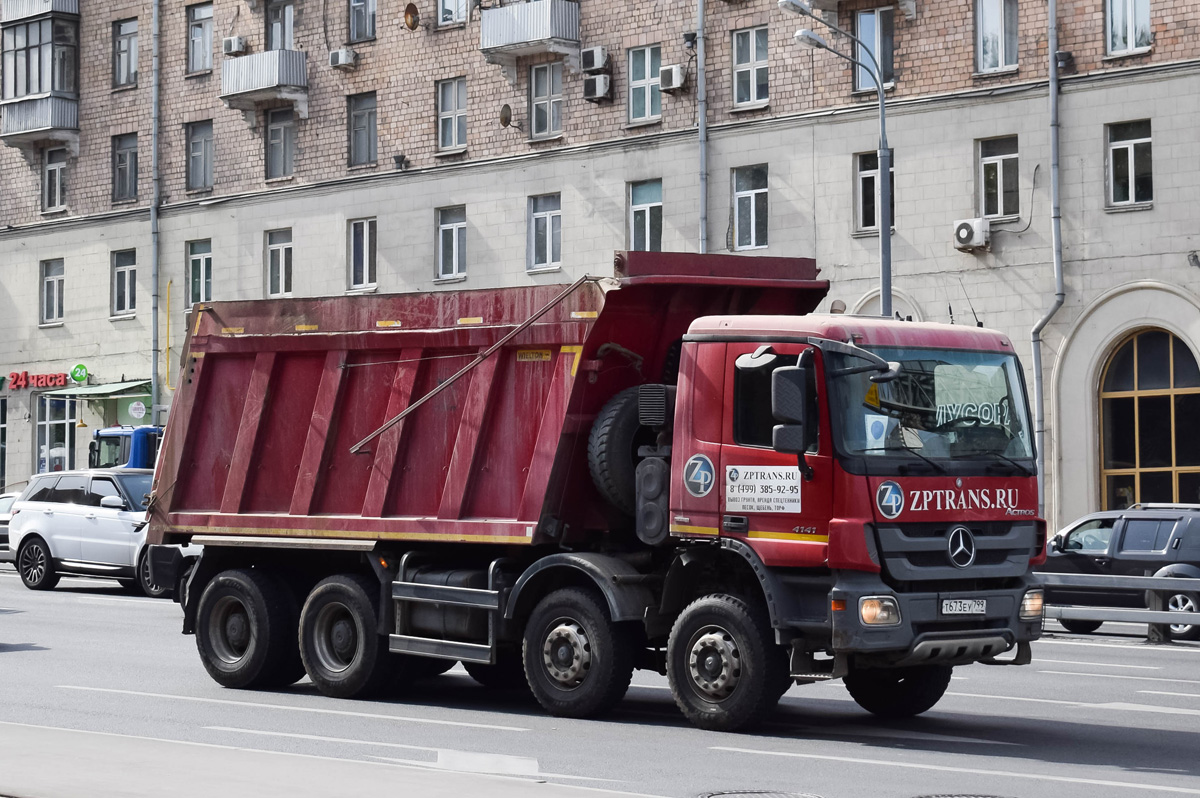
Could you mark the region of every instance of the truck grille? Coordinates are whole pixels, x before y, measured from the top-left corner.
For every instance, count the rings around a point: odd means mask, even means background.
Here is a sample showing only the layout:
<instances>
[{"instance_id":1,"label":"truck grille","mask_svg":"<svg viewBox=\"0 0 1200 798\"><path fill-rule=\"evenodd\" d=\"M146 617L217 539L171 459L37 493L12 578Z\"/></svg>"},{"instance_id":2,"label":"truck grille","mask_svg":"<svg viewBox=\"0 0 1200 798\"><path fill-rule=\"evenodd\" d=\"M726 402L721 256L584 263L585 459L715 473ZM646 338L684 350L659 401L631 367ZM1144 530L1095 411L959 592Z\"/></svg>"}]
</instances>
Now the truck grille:
<instances>
[{"instance_id":1,"label":"truck grille","mask_svg":"<svg viewBox=\"0 0 1200 798\"><path fill-rule=\"evenodd\" d=\"M936 523L877 526L878 548L885 574L893 580L904 582L956 582L962 580L998 580L1022 576L1028 570L1036 539L1036 527L1032 522L994 522ZM951 562L949 554L949 534L960 525L969 528L975 547L974 561L967 567L958 567Z\"/></svg>"}]
</instances>

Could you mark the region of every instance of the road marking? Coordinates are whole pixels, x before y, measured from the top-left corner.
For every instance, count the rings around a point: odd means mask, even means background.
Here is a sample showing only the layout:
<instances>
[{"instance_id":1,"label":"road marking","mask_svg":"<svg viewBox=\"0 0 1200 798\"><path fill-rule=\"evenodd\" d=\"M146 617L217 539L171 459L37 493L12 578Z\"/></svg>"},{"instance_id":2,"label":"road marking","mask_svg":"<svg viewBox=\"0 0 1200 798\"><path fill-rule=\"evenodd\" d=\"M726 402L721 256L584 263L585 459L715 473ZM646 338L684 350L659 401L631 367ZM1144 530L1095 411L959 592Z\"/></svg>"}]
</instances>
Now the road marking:
<instances>
[{"instance_id":1,"label":"road marking","mask_svg":"<svg viewBox=\"0 0 1200 798\"><path fill-rule=\"evenodd\" d=\"M1079 676L1114 679L1147 681L1162 682L1180 684L1200 684L1200 681L1195 680L1175 679L1159 677L1138 676L1119 674L1102 674L1075 672L1067 672L1048 670L1041 670L1037 673L1054 675Z\"/></svg>"},{"instance_id":2,"label":"road marking","mask_svg":"<svg viewBox=\"0 0 1200 798\"><path fill-rule=\"evenodd\" d=\"M267 703L164 694L107 688L69 685L58 685L59 689L64 689L125 695L223 705L342 716L378 719L445 726L519 732L531 731L527 728L459 721L453 721L385 714L367 713L309 707L290 706Z\"/></svg>"},{"instance_id":3,"label":"road marking","mask_svg":"<svg viewBox=\"0 0 1200 798\"><path fill-rule=\"evenodd\" d=\"M1050 660L1052 659L1036 659L1036 663L1042 663L1065 664L1087 666L1120 668L1146 670L1162 670L1157 666L1148 666L1120 664L1080 661Z\"/></svg>"},{"instance_id":4,"label":"road marking","mask_svg":"<svg viewBox=\"0 0 1200 798\"><path fill-rule=\"evenodd\" d=\"M1179 653L1200 655L1200 647L1187 647L1176 644L1168 646L1164 645L1151 645L1140 641L1136 643L1124 644L1097 643L1068 640L1056 640L1043 638L1035 641L1035 645L1060 645L1090 647L1117 649L1127 651L1131 649L1139 649L1157 654L1162 653Z\"/></svg>"},{"instance_id":5,"label":"road marking","mask_svg":"<svg viewBox=\"0 0 1200 798\"><path fill-rule=\"evenodd\" d=\"M1055 705L1078 706L1095 706L1082 702L1065 700L1045 699L1027 697L964 693L947 691L944 695L960 697L980 698L1006 700L1035 703L1043 703Z\"/></svg>"},{"instance_id":6,"label":"road marking","mask_svg":"<svg viewBox=\"0 0 1200 798\"><path fill-rule=\"evenodd\" d=\"M1179 697L1200 698L1200 694L1193 694L1163 691L1145 690L1138 690L1138 694L1146 694Z\"/></svg>"},{"instance_id":7,"label":"road marking","mask_svg":"<svg viewBox=\"0 0 1200 798\"><path fill-rule=\"evenodd\" d=\"M1101 786L1196 795L1200 795L1200 789L1112 780L1049 775L959 767L848 757L713 746L709 750L767 756L786 757L830 761L864 765L873 765L985 776L1009 777L1021 779Z\"/></svg>"},{"instance_id":8,"label":"road marking","mask_svg":"<svg viewBox=\"0 0 1200 798\"><path fill-rule=\"evenodd\" d=\"M980 694L972 694L948 692L944 695L976 698L991 699L1070 706L1088 709L1109 710L1168 714L1191 715L1200 716L1200 710L1128 703L1124 702L1092 703L1074 701Z\"/></svg>"},{"instance_id":9,"label":"road marking","mask_svg":"<svg viewBox=\"0 0 1200 798\"><path fill-rule=\"evenodd\" d=\"M435 752L440 749L432 747L393 743L361 740L295 733L278 732L231 727L217 726L204 726L205 730L229 732L251 735L297 739L322 742L341 743L420 751Z\"/></svg>"},{"instance_id":10,"label":"road marking","mask_svg":"<svg viewBox=\"0 0 1200 798\"><path fill-rule=\"evenodd\" d=\"M148 598L132 598L89 596L80 596L75 599L81 603L94 602L111 602L136 603L145 606L160 606L168 608L176 608L174 602Z\"/></svg>"}]
</instances>

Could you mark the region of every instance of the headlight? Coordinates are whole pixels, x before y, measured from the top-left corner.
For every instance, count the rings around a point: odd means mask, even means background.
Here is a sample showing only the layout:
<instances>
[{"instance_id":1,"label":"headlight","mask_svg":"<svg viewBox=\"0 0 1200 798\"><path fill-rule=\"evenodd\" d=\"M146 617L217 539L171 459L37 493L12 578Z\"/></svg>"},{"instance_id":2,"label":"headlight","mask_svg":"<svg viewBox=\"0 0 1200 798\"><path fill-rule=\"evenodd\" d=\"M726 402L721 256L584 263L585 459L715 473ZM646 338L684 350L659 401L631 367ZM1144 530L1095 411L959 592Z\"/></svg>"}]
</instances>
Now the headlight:
<instances>
[{"instance_id":1,"label":"headlight","mask_svg":"<svg viewBox=\"0 0 1200 798\"><path fill-rule=\"evenodd\" d=\"M1026 621L1034 621L1042 619L1044 604L1044 592L1040 589L1034 589L1026 592L1022 600L1019 613L1020 619Z\"/></svg>"},{"instance_id":2,"label":"headlight","mask_svg":"<svg viewBox=\"0 0 1200 798\"><path fill-rule=\"evenodd\" d=\"M864 625L898 625L901 621L899 608L895 598L888 596L872 596L859 599L860 617Z\"/></svg>"}]
</instances>

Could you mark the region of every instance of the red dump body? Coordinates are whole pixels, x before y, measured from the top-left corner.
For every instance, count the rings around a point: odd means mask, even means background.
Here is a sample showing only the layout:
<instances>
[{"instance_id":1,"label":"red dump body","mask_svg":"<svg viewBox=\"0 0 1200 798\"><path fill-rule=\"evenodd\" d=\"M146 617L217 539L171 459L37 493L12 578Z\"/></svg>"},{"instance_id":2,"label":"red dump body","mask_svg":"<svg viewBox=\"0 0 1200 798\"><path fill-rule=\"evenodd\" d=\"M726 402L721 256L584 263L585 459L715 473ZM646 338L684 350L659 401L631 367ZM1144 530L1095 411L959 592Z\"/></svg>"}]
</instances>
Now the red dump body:
<instances>
[{"instance_id":1,"label":"red dump body","mask_svg":"<svg viewBox=\"0 0 1200 798\"><path fill-rule=\"evenodd\" d=\"M622 253L616 258L616 279L584 283L506 345L356 454L350 448L442 383L565 290L561 284L475 291L213 303L195 306L155 483L150 541L176 542L191 534L536 544L548 540L540 519L554 517L576 533L605 528L605 505L593 489L587 470L587 437L591 421L607 399L626 387L660 379L678 357L677 343L693 320L703 315L802 314L812 310L828 290L812 260L656 253Z\"/></svg>"}]
</instances>

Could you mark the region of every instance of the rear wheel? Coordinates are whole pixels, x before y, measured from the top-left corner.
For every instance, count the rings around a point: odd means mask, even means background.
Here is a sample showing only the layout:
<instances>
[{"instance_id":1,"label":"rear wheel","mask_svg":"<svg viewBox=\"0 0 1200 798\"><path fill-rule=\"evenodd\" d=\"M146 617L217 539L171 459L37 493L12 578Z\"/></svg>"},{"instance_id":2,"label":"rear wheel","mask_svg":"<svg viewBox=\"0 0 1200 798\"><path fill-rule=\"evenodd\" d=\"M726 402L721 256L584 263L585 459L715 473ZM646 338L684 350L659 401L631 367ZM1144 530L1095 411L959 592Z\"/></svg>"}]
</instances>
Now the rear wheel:
<instances>
[{"instance_id":1,"label":"rear wheel","mask_svg":"<svg viewBox=\"0 0 1200 798\"><path fill-rule=\"evenodd\" d=\"M379 594L378 583L359 575L346 574L330 577L317 584L310 593L301 612L300 629L300 650L306 672L320 691L327 696L342 698L366 697L378 691L393 674L389 667L387 639L377 633L377 615L373 597Z\"/></svg>"},{"instance_id":2,"label":"rear wheel","mask_svg":"<svg viewBox=\"0 0 1200 798\"><path fill-rule=\"evenodd\" d=\"M210 676L221 685L232 688L260 688L286 684L293 673L297 646L294 601L285 588L272 574L256 569L236 569L220 573L206 585L197 609L196 642L203 663Z\"/></svg>"},{"instance_id":3,"label":"rear wheel","mask_svg":"<svg viewBox=\"0 0 1200 798\"><path fill-rule=\"evenodd\" d=\"M1102 626L1102 622L1098 621L1091 621L1075 619L1060 619L1059 622L1067 631L1077 634L1090 634L1096 631Z\"/></svg>"},{"instance_id":4,"label":"rear wheel","mask_svg":"<svg viewBox=\"0 0 1200 798\"><path fill-rule=\"evenodd\" d=\"M860 707L876 715L889 718L904 718L918 715L930 709L941 699L949 685L953 667L948 665L922 665L888 669L852 668L844 680L848 691Z\"/></svg>"},{"instance_id":5,"label":"rear wheel","mask_svg":"<svg viewBox=\"0 0 1200 798\"><path fill-rule=\"evenodd\" d=\"M1167 611L1200 613L1200 597L1195 593L1179 593L1168 596L1167 605ZM1169 638L1175 640L1200 640L1200 624L1189 625L1181 624L1171 624L1168 628Z\"/></svg>"},{"instance_id":6,"label":"rear wheel","mask_svg":"<svg viewBox=\"0 0 1200 798\"><path fill-rule=\"evenodd\" d=\"M39 537L34 536L25 539L22 543L17 556L17 567L22 580L26 587L33 590L50 590L56 586L61 576L55 571L48 545Z\"/></svg>"}]
</instances>

